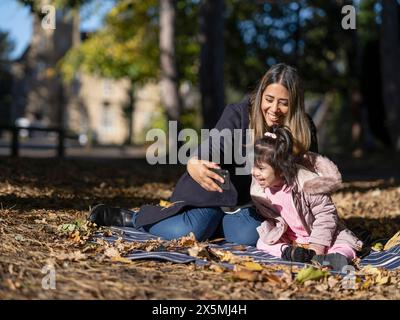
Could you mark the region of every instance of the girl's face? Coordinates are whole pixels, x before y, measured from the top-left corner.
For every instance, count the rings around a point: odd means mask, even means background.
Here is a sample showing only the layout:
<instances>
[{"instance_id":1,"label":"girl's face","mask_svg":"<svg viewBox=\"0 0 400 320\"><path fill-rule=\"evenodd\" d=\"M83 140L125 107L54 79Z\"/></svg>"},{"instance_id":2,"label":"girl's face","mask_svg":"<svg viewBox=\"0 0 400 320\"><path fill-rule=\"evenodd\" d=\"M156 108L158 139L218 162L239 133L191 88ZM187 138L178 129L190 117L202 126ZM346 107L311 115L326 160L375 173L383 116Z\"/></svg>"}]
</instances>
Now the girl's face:
<instances>
[{"instance_id":1,"label":"girl's face","mask_svg":"<svg viewBox=\"0 0 400 320\"><path fill-rule=\"evenodd\" d=\"M252 169L252 174L255 179L256 179L260 186L264 188L277 186L281 186L283 185L283 181L281 177L276 175L274 170L269 164L265 163L260 163L262 164L255 164L253 168Z\"/></svg>"},{"instance_id":2,"label":"girl's face","mask_svg":"<svg viewBox=\"0 0 400 320\"><path fill-rule=\"evenodd\" d=\"M261 110L265 121L269 127L276 124L280 125L284 124L284 120L289 110L289 92L283 85L276 83L267 86L262 95Z\"/></svg>"}]
</instances>

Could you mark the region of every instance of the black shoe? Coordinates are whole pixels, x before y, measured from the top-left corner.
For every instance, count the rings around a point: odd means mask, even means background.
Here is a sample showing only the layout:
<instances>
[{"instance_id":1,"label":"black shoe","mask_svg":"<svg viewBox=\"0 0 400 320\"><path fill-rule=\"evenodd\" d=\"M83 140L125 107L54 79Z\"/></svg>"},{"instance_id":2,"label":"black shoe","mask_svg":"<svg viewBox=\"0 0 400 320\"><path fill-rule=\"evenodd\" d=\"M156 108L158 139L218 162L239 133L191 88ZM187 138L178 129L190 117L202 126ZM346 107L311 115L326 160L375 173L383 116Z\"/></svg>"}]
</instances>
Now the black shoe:
<instances>
[{"instance_id":1,"label":"black shoe","mask_svg":"<svg viewBox=\"0 0 400 320\"><path fill-rule=\"evenodd\" d=\"M103 204L98 204L92 208L89 215L88 220L94 223L99 226L117 226L130 227L134 227L133 218L135 212L124 209L112 207L107 206Z\"/></svg>"},{"instance_id":2,"label":"black shoe","mask_svg":"<svg viewBox=\"0 0 400 320\"><path fill-rule=\"evenodd\" d=\"M307 249L300 247L292 246L288 245L283 251L282 254L282 258L285 260L289 261L307 263L311 262L311 260L315 255L316 254L314 250Z\"/></svg>"},{"instance_id":3,"label":"black shoe","mask_svg":"<svg viewBox=\"0 0 400 320\"><path fill-rule=\"evenodd\" d=\"M346 272L342 269L346 266L350 265L350 261L343 255L338 253L331 253L333 254L320 255L316 255L312 258L312 262L315 262L320 265L324 267L325 266L334 271L342 272Z\"/></svg>"}]
</instances>

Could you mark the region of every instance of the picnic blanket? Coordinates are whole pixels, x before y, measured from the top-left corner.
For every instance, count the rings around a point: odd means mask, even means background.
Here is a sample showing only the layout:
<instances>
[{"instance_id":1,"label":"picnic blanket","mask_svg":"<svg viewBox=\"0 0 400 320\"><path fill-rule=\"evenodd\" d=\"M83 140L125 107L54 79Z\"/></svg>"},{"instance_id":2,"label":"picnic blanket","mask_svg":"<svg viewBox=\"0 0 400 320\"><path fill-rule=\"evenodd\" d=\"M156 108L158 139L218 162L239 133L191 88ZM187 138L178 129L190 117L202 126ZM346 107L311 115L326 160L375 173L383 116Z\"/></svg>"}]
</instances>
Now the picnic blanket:
<instances>
[{"instance_id":1,"label":"picnic blanket","mask_svg":"<svg viewBox=\"0 0 400 320\"><path fill-rule=\"evenodd\" d=\"M255 261L262 264L271 264L294 265L302 267L307 264L286 261L263 252L252 246L241 246L241 250L234 250L238 245L233 243L223 242L218 243L210 243L208 246L224 250L227 250L238 256L246 256L251 257ZM131 260L148 259L168 261L176 263L188 263L193 262L200 265L208 264L208 262L199 258L193 257L188 254L179 252L163 251L156 251L134 250L124 257ZM400 244L388 250L376 252L372 251L362 259L360 265L363 266L370 265L376 267L380 267L392 270L400 268ZM129 242L145 242L152 239L157 239L161 238L145 232L139 231L133 228L121 227L111 227L112 235L108 236L98 235L103 239L110 242L114 242L119 238ZM233 265L224 262L224 267L233 268Z\"/></svg>"}]
</instances>

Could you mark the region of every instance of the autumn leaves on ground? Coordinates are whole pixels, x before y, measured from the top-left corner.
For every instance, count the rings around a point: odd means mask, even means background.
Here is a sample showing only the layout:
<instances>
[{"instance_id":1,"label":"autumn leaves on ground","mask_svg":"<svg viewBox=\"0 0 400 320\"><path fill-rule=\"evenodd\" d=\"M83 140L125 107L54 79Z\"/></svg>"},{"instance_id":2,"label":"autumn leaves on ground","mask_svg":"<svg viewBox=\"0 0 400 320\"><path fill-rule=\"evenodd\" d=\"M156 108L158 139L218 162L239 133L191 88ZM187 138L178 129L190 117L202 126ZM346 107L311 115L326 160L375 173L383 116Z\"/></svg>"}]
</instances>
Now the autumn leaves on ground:
<instances>
[{"instance_id":1,"label":"autumn leaves on ground","mask_svg":"<svg viewBox=\"0 0 400 320\"><path fill-rule=\"evenodd\" d=\"M93 241L91 236L97 229L85 222L89 207L101 202L115 206L134 208L146 203L157 203L161 200L168 200L174 185L185 168L178 166L148 166L144 160L99 160L95 161L44 159L20 159L0 158L0 299L373 299L400 299L400 272L382 270L371 268L356 271L355 280L349 286L340 278L319 270L311 276L298 269L280 266L262 266L246 258L240 259L227 252L212 250L204 243L198 243L189 237L169 242L153 241L141 244L118 241L112 245L102 241ZM377 166L365 160L349 161L346 165L348 174L342 189L332 195L340 215L351 229L370 230L374 239L388 238L400 230L400 195L398 160L386 158L382 174L383 179L377 179L380 173ZM123 257L131 249L154 250L161 246L170 249L181 250L204 257L211 262L205 266L185 265L153 261L130 261ZM55 273L55 290L48 286L49 266ZM226 261L235 265L234 270L223 269L221 261ZM393 166L388 165L388 161L393 161ZM109 233L107 228L100 232Z\"/></svg>"}]
</instances>

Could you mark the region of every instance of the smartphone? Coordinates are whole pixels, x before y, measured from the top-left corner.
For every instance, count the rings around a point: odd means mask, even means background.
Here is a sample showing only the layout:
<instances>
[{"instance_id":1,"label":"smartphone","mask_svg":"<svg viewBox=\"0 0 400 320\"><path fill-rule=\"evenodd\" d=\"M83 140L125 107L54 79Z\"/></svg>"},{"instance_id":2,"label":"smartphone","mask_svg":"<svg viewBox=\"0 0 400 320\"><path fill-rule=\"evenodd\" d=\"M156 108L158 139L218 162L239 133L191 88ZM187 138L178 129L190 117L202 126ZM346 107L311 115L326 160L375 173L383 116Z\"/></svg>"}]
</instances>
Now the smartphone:
<instances>
[{"instance_id":1,"label":"smartphone","mask_svg":"<svg viewBox=\"0 0 400 320\"><path fill-rule=\"evenodd\" d=\"M224 169L220 169L210 168L210 170L216 173L224 179L224 183L219 182L221 181L215 180L216 184L222 188L222 190L229 190L230 177L229 176L229 171Z\"/></svg>"}]
</instances>

